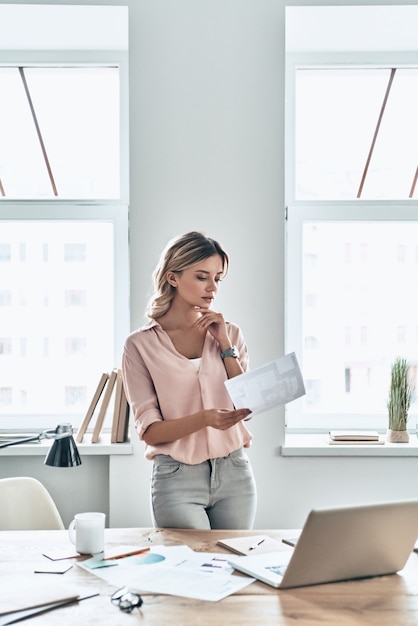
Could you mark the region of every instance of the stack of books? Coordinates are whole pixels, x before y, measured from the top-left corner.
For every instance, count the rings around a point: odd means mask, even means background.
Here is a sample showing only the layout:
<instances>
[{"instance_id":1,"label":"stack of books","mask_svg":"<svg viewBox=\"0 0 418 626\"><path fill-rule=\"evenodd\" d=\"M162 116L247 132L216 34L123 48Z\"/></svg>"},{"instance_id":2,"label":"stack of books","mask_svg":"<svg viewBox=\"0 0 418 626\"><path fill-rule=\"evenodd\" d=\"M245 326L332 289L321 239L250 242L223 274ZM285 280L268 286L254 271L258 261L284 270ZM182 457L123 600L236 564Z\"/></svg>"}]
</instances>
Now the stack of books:
<instances>
[{"instance_id":1,"label":"stack of books","mask_svg":"<svg viewBox=\"0 0 418 626\"><path fill-rule=\"evenodd\" d=\"M82 442L83 438L92 419L97 409L97 416L92 435L91 442L96 443L100 440L100 436L113 396L113 410L111 432L111 443L123 443L127 441L129 437L129 419L130 411L123 384L122 373L120 369L115 368L109 373L103 373L101 376L95 392L82 423L76 435L76 440L78 443ZM100 406L98 407L101 398Z\"/></svg>"},{"instance_id":2,"label":"stack of books","mask_svg":"<svg viewBox=\"0 0 418 626\"><path fill-rule=\"evenodd\" d=\"M384 439L380 438L378 431L364 430L334 430L329 432L329 438L328 443L331 445L375 445L384 444Z\"/></svg>"}]
</instances>

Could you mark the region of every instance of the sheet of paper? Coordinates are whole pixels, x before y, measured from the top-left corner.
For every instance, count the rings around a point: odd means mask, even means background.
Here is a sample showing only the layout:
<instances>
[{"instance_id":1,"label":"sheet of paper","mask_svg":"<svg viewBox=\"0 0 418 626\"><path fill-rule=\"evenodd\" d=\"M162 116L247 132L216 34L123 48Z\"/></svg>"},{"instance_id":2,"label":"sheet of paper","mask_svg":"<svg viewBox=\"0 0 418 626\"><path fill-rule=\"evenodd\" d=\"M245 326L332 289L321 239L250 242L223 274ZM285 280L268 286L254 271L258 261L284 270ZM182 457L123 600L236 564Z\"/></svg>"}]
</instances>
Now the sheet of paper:
<instances>
[{"instance_id":1,"label":"sheet of paper","mask_svg":"<svg viewBox=\"0 0 418 626\"><path fill-rule=\"evenodd\" d=\"M163 567L174 566L190 557L193 552L188 546L152 546L150 552L143 555L133 556L128 557L114 561L103 561L103 555L97 555L82 562L77 563L77 566L90 572L112 584L122 586L128 585L146 590L146 587L140 585L145 583L147 576L155 569L159 570Z\"/></svg>"},{"instance_id":2,"label":"sheet of paper","mask_svg":"<svg viewBox=\"0 0 418 626\"><path fill-rule=\"evenodd\" d=\"M73 565L68 563L64 564L61 562L54 562L48 561L50 562L41 563L35 567L34 572L35 573L59 574L63 574L73 567Z\"/></svg>"},{"instance_id":3,"label":"sheet of paper","mask_svg":"<svg viewBox=\"0 0 418 626\"><path fill-rule=\"evenodd\" d=\"M0 615L0 626L5 626L19 622L43 613L45 613L83 600L98 596L100 593L92 593L94 594L82 595L78 595L77 599L45 604L45 605L13 612L6 615Z\"/></svg>"},{"instance_id":4,"label":"sheet of paper","mask_svg":"<svg viewBox=\"0 0 418 626\"><path fill-rule=\"evenodd\" d=\"M180 567L176 569L172 568L168 568L158 572L153 572L147 579L146 586L147 591L160 594L161 593L196 599L216 602L236 592L254 582L255 578L243 577L225 573L221 574L212 572L208 575L207 571L189 569Z\"/></svg>"},{"instance_id":5,"label":"sheet of paper","mask_svg":"<svg viewBox=\"0 0 418 626\"><path fill-rule=\"evenodd\" d=\"M77 564L81 568L86 569L113 585L121 587L127 585L141 592L159 593L211 601L217 601L252 583L255 579L233 575L233 569L228 562L225 554L195 552L187 546L153 546L148 554L129 557L116 561L118 567L106 568L94 568L94 561L97 557Z\"/></svg>"},{"instance_id":6,"label":"sheet of paper","mask_svg":"<svg viewBox=\"0 0 418 626\"><path fill-rule=\"evenodd\" d=\"M0 616L18 611L64 602L78 598L80 594L80 589L71 583L65 582L60 578L53 577L53 581L50 580L46 581L45 578L26 574L19 576L13 574L6 577L2 575L1 582L0 605Z\"/></svg>"},{"instance_id":7,"label":"sheet of paper","mask_svg":"<svg viewBox=\"0 0 418 626\"><path fill-rule=\"evenodd\" d=\"M225 385L236 408L248 408L252 410L252 415L259 414L276 406L288 403L306 394L303 379L295 353L289 353L281 358L226 381Z\"/></svg>"},{"instance_id":8,"label":"sheet of paper","mask_svg":"<svg viewBox=\"0 0 418 626\"><path fill-rule=\"evenodd\" d=\"M54 561L58 560L62 560L79 557L80 555L75 549L74 547L66 547L42 553L46 557Z\"/></svg>"}]
</instances>

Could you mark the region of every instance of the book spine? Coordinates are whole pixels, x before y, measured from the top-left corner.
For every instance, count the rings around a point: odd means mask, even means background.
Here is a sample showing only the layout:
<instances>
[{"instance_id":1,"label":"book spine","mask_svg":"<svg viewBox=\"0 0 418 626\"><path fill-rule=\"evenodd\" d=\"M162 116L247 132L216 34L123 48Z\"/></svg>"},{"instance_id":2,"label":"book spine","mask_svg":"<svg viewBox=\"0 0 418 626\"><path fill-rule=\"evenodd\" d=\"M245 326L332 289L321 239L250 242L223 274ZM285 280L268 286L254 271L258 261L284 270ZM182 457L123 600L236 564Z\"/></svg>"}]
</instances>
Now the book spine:
<instances>
[{"instance_id":1,"label":"book spine","mask_svg":"<svg viewBox=\"0 0 418 626\"><path fill-rule=\"evenodd\" d=\"M80 427L77 432L76 437L76 442L81 443L84 435L87 429L92 418L97 405L109 378L109 376L107 373L103 373L101 376L95 392L88 408L85 416Z\"/></svg>"},{"instance_id":2,"label":"book spine","mask_svg":"<svg viewBox=\"0 0 418 626\"><path fill-rule=\"evenodd\" d=\"M120 414L120 407L123 389L122 374L120 368L117 372L116 389L113 414L111 434L111 443L117 443L119 426Z\"/></svg>"},{"instance_id":3,"label":"book spine","mask_svg":"<svg viewBox=\"0 0 418 626\"><path fill-rule=\"evenodd\" d=\"M117 376L117 369L114 369L110 374L109 378L100 408L99 412L93 432L91 442L96 444L99 440L100 433L102 429L104 421L110 401L114 388Z\"/></svg>"}]
</instances>

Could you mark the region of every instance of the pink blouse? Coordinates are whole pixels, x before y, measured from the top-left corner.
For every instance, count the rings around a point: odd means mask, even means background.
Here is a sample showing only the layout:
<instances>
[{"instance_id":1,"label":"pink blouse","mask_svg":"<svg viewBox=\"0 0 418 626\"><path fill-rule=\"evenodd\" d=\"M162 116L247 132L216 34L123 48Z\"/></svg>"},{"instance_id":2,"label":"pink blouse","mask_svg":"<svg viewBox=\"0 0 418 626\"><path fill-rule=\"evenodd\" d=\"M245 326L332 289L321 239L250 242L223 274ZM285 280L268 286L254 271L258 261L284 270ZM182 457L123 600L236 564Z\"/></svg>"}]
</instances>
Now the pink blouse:
<instances>
[{"instance_id":1,"label":"pink blouse","mask_svg":"<svg viewBox=\"0 0 418 626\"><path fill-rule=\"evenodd\" d=\"M156 321L152 320L146 325L129 335L125 343L122 365L123 378L127 397L132 409L136 429L141 441L146 430L152 423L161 420L171 420L195 413L203 409L230 409L234 408L224 383L227 378L218 343L208 331L206 335L201 359L199 367L176 350L169 336ZM197 464L212 458L223 457L242 447L250 447L252 436L242 421L227 430L223 431L218 429L207 427L173 442L154 446L146 445L145 457L151 459L158 454L166 454L181 462L188 464ZM241 365L245 372L248 367L248 356L247 349L240 327L227 322L228 333L232 344L237 346Z\"/></svg>"}]
</instances>

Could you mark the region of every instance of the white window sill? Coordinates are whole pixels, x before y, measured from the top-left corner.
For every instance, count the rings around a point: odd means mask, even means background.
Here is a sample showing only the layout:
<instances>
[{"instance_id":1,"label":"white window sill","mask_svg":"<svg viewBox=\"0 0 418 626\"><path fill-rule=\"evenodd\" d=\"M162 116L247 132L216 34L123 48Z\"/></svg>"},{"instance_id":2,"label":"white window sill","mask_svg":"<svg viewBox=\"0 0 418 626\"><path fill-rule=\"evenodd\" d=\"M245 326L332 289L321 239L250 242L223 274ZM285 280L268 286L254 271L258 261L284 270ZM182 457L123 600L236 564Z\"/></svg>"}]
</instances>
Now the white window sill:
<instances>
[{"instance_id":1,"label":"white window sill","mask_svg":"<svg viewBox=\"0 0 418 626\"><path fill-rule=\"evenodd\" d=\"M280 451L281 456L289 457L298 456L305 456L328 457L335 456L386 457L418 457L418 439L413 431L410 435L410 439L409 443L390 444L386 442L382 445L367 445L363 444L341 445L332 445L328 444L328 434L286 434L285 439L285 443L281 446ZM382 433L381 438L386 436Z\"/></svg>"},{"instance_id":2,"label":"white window sill","mask_svg":"<svg viewBox=\"0 0 418 626\"><path fill-rule=\"evenodd\" d=\"M102 456L129 455L133 454L133 446L131 442L112 444L110 442L110 434L102 434L98 443L90 443L90 436L88 432L84 437L83 443L76 443L78 449L81 457L86 455L91 456ZM40 442L23 443L0 449L0 456L45 456L48 449L53 443L49 440L44 440Z\"/></svg>"}]
</instances>

